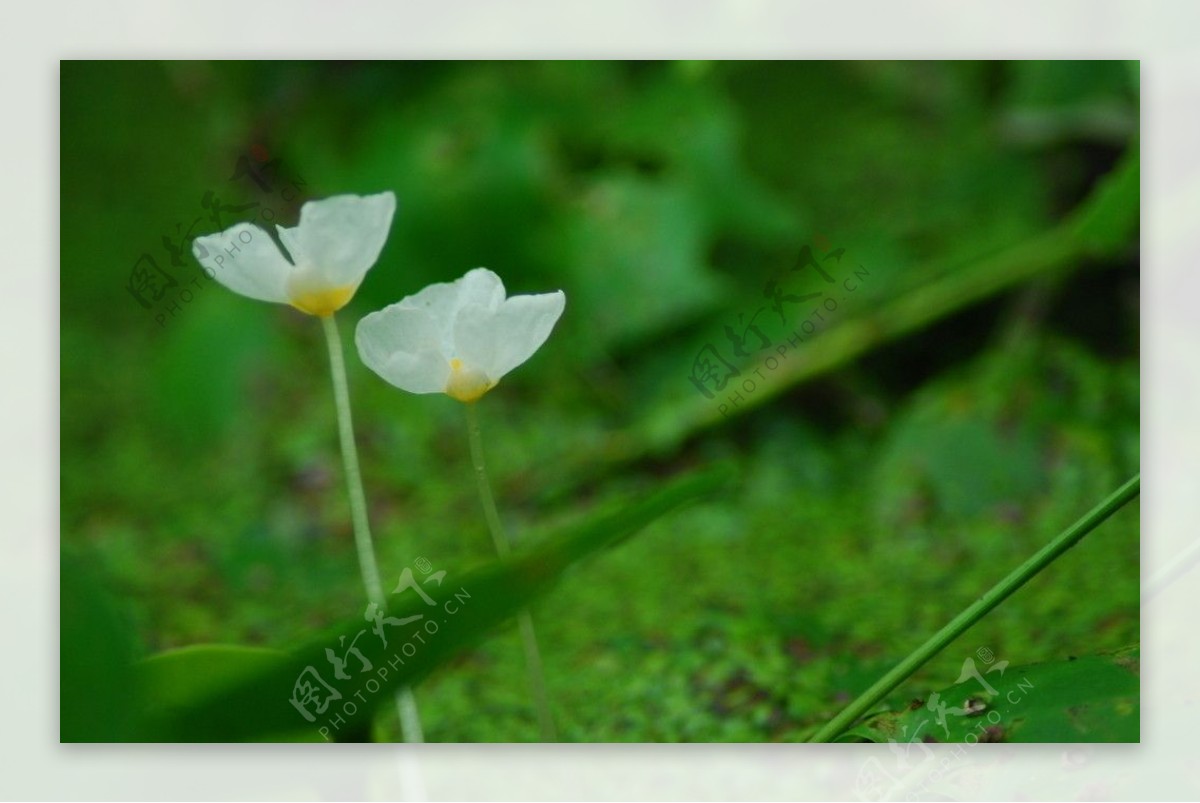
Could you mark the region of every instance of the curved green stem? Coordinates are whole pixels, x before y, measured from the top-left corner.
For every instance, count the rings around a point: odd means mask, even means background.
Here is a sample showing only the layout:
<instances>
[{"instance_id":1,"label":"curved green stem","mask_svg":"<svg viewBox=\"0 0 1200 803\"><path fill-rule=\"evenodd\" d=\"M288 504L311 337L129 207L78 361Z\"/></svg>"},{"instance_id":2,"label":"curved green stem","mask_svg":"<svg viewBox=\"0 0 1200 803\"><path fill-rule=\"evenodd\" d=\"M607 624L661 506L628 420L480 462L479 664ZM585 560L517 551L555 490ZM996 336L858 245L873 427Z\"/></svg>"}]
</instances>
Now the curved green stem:
<instances>
[{"instance_id":1,"label":"curved green stem","mask_svg":"<svg viewBox=\"0 0 1200 803\"><path fill-rule=\"evenodd\" d=\"M480 498L497 553L502 558L510 554L512 545L503 528L487 474L476 402L465 403L470 450ZM529 683L537 710L540 730L544 742L557 742L556 730L545 685L543 666L532 617L528 609L523 609L518 615L519 628L522 640Z\"/></svg>"},{"instance_id":2,"label":"curved green stem","mask_svg":"<svg viewBox=\"0 0 1200 803\"><path fill-rule=\"evenodd\" d=\"M956 616L945 626L888 672L818 731L809 742L827 742L838 736L866 712L943 649L1123 506L1138 495L1140 488L1140 472L1041 549Z\"/></svg>"},{"instance_id":3,"label":"curved green stem","mask_svg":"<svg viewBox=\"0 0 1200 803\"><path fill-rule=\"evenodd\" d=\"M320 317L327 343L337 412L340 445L349 498L354 536L362 580L368 599L382 609L386 609L386 600L376 561L368 520L367 509L354 433L342 344L334 315ZM423 734L415 700L410 689L404 688L396 693L396 703L405 742L423 743Z\"/></svg>"}]
</instances>

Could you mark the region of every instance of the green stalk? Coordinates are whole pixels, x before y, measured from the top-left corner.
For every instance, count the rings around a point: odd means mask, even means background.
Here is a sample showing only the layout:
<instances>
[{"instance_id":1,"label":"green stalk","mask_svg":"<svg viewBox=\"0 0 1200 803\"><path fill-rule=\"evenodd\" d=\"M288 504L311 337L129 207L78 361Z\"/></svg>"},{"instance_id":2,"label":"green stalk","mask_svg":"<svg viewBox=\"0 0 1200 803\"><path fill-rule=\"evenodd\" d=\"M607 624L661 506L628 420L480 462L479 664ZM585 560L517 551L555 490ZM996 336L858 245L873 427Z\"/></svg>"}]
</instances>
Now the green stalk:
<instances>
[{"instance_id":1,"label":"green stalk","mask_svg":"<svg viewBox=\"0 0 1200 803\"><path fill-rule=\"evenodd\" d=\"M328 348L338 421L340 445L350 504L353 530L363 585L369 601L374 603L382 610L386 610L386 601L376 561L367 513L367 509L355 439L342 344L335 318L333 314L321 317ZM420 743L424 741L421 724L414 697L408 687L397 690L395 700L405 742Z\"/></svg>"},{"instance_id":2,"label":"green stalk","mask_svg":"<svg viewBox=\"0 0 1200 803\"><path fill-rule=\"evenodd\" d=\"M956 616L945 626L888 672L810 738L809 742L827 742L835 738L921 667L1007 598L1077 543L1124 505L1137 496L1140 490L1140 472L1041 549Z\"/></svg>"},{"instance_id":3,"label":"green stalk","mask_svg":"<svg viewBox=\"0 0 1200 803\"><path fill-rule=\"evenodd\" d=\"M476 402L466 402L465 406L470 449L479 493L488 525L498 554L502 559L510 554L512 545L503 528L487 474ZM521 610L517 617L524 650L529 686L536 705L541 734L544 742L557 742L557 736L544 679L543 666L531 612L527 608Z\"/></svg>"}]
</instances>

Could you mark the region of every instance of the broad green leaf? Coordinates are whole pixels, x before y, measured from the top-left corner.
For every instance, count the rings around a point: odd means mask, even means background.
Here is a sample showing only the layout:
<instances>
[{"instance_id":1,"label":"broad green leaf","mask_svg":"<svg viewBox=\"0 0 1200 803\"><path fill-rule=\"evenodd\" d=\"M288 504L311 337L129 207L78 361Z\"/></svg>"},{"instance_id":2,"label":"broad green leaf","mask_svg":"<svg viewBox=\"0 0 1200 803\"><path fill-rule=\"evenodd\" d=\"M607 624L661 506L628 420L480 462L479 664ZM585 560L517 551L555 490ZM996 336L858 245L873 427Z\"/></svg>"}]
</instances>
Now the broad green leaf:
<instances>
[{"instance_id":1,"label":"broad green leaf","mask_svg":"<svg viewBox=\"0 0 1200 803\"><path fill-rule=\"evenodd\" d=\"M976 662L965 666L960 682L915 702L903 711L878 714L846 733L840 741L904 742L913 741L961 742L990 741L1044 743L1095 742L1139 742L1139 647L1133 646L1114 653L1016 667Z\"/></svg>"},{"instance_id":2,"label":"broad green leaf","mask_svg":"<svg viewBox=\"0 0 1200 803\"><path fill-rule=\"evenodd\" d=\"M157 689L166 699L148 701L143 739L155 741L243 741L268 739L307 727L311 736L341 738L363 732L374 709L391 703L391 693L403 685L412 685L478 641L552 587L579 560L618 543L679 505L710 495L727 479L727 471L720 469L683 478L647 498L627 502L502 560L463 575L448 574L436 585L425 584L422 589L435 604L431 607L416 593L399 594L390 598L388 616L398 620L422 617L405 628L383 629L389 640L386 648L360 613L299 648L279 663L264 657L223 655L221 671L234 682L194 695L179 688L185 673L163 663ZM339 694L323 713L310 703L311 723L291 701L300 681L321 686L311 673L319 673L329 689L323 695ZM350 643L361 651L362 660L348 656L343 680L337 679L326 655L345 655ZM199 668L216 654L202 652L192 656Z\"/></svg>"},{"instance_id":3,"label":"broad green leaf","mask_svg":"<svg viewBox=\"0 0 1200 803\"><path fill-rule=\"evenodd\" d=\"M276 670L287 661L287 654L277 650L230 645L215 644L191 646L159 653L139 663L135 668L143 698L153 710L143 711L144 716L154 718L171 715L209 696L220 693L258 673ZM296 727L290 731L271 735L271 741L321 741L319 734L312 730ZM297 725L304 724L298 718Z\"/></svg>"},{"instance_id":4,"label":"broad green leaf","mask_svg":"<svg viewBox=\"0 0 1200 803\"><path fill-rule=\"evenodd\" d=\"M564 228L565 253L575 256L570 268L584 314L596 331L604 332L620 344L666 329L691 315L708 310L723 291L720 283L704 269L707 227L699 200L682 185L665 184L631 176L615 176L595 182Z\"/></svg>"}]
</instances>

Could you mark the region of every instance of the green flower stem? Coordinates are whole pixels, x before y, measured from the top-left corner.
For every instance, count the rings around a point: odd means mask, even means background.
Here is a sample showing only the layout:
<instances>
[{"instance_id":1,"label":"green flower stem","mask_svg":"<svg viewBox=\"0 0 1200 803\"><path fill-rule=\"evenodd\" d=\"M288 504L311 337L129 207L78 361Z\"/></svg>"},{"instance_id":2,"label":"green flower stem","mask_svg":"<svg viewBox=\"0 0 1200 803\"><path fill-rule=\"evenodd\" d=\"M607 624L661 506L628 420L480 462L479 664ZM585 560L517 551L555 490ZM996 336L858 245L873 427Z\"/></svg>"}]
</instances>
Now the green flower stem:
<instances>
[{"instance_id":1,"label":"green flower stem","mask_svg":"<svg viewBox=\"0 0 1200 803\"><path fill-rule=\"evenodd\" d=\"M470 449L479 492L485 515L497 553L502 559L510 554L512 545L502 526L486 470L476 402L465 403ZM532 617L528 609L523 609L518 616L519 628L524 649L529 685L536 705L543 742L557 742L557 736L545 685L543 666Z\"/></svg>"},{"instance_id":2,"label":"green flower stem","mask_svg":"<svg viewBox=\"0 0 1200 803\"><path fill-rule=\"evenodd\" d=\"M1041 549L956 616L945 626L887 673L817 732L809 742L828 742L839 735L922 666L987 614L1137 495L1140 490L1140 472Z\"/></svg>"},{"instance_id":3,"label":"green flower stem","mask_svg":"<svg viewBox=\"0 0 1200 803\"><path fill-rule=\"evenodd\" d=\"M350 504L352 522L362 581L369 601L376 604L380 609L386 609L386 600L377 565L371 536L354 432L342 343L334 315L320 317L328 347L338 421L340 445ZM411 743L423 743L423 734L414 696L407 686L396 693L396 703L404 740Z\"/></svg>"}]
</instances>

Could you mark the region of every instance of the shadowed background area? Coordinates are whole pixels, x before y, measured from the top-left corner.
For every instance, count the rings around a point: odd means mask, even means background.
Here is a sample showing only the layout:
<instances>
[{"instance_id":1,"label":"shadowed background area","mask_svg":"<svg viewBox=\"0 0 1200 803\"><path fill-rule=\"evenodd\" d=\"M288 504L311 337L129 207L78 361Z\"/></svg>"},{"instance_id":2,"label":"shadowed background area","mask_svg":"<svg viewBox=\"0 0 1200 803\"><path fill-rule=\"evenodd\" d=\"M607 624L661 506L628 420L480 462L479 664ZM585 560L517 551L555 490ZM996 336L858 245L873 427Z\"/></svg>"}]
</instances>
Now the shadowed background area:
<instances>
[{"instance_id":1,"label":"shadowed background area","mask_svg":"<svg viewBox=\"0 0 1200 803\"><path fill-rule=\"evenodd\" d=\"M512 294L565 290L567 310L545 346L479 403L493 481L507 526L517 534L572 520L623 494L643 494L690 470L725 463L735 478L727 490L653 524L630 541L577 567L534 609L560 736L571 741L765 741L801 739L967 603L1139 468L1138 65L1121 62L783 63L196 63L64 62L61 89L61 540L113 608L105 627L70 628L64 603L64 680L95 649L132 657L203 642L285 648L363 610L323 340L315 318L237 296L205 278L190 253L190 238L244 221L294 225L304 199L393 190L399 208L384 252L340 317L375 543L387 586L419 556L454 572L494 557L475 491L460 404L442 396L408 396L365 369L352 349L352 325L366 313L480 265L498 272ZM1119 514L924 669L892 702L953 685L965 659L985 649L1014 666L1114 650L1138 641L1139 518L1135 507ZM454 657L416 690L429 740L536 741L514 628ZM396 723L382 715L378 732L394 739ZM77 705L120 706L87 694Z\"/></svg>"}]
</instances>

